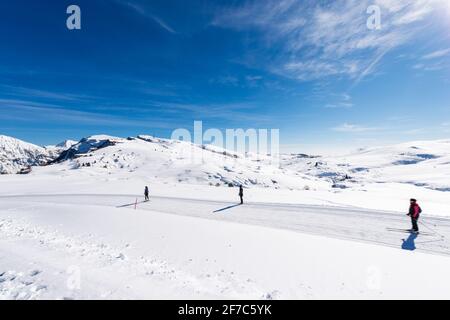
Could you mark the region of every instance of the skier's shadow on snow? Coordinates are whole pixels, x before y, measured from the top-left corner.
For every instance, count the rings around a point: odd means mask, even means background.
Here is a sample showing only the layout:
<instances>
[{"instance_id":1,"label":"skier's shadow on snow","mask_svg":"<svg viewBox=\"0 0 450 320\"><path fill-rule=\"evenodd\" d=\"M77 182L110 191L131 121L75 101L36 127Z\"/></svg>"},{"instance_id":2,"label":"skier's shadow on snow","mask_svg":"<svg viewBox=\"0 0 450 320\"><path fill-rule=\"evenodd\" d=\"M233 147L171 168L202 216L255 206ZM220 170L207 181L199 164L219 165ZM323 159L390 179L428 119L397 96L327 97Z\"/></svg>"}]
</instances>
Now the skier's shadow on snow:
<instances>
[{"instance_id":1,"label":"skier's shadow on snow","mask_svg":"<svg viewBox=\"0 0 450 320\"><path fill-rule=\"evenodd\" d=\"M137 202L135 202L128 204L118 206L115 208L122 208L134 206L137 204L140 204L148 202L146 201L140 201L136 203Z\"/></svg>"},{"instance_id":2,"label":"skier's shadow on snow","mask_svg":"<svg viewBox=\"0 0 450 320\"><path fill-rule=\"evenodd\" d=\"M403 243L402 245L402 249L405 250L414 251L416 248L415 241L418 236L417 234L413 233L407 238L409 239L402 239Z\"/></svg>"},{"instance_id":3,"label":"skier's shadow on snow","mask_svg":"<svg viewBox=\"0 0 450 320\"><path fill-rule=\"evenodd\" d=\"M219 209L213 212L213 213L217 213L221 212L237 207L243 205L241 204L235 204L237 205L233 205L220 209Z\"/></svg>"}]
</instances>

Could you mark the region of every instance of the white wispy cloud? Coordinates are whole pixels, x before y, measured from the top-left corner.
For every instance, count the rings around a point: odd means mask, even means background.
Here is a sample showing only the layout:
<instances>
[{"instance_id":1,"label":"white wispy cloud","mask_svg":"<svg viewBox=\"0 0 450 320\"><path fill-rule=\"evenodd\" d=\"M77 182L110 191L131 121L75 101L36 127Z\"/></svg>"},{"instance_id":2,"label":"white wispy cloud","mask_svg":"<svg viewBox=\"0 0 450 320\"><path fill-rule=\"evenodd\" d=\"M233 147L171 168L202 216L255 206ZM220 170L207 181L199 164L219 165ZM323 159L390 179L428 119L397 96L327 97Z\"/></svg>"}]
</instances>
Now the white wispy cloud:
<instances>
[{"instance_id":1,"label":"white wispy cloud","mask_svg":"<svg viewBox=\"0 0 450 320\"><path fill-rule=\"evenodd\" d=\"M175 34L177 33L170 25L160 18L158 17L142 6L134 2L129 1L117 0L115 1L119 3L126 6L132 9L137 13L140 15L150 19L154 22L158 24L159 26L165 30L170 33Z\"/></svg>"},{"instance_id":2,"label":"white wispy cloud","mask_svg":"<svg viewBox=\"0 0 450 320\"><path fill-rule=\"evenodd\" d=\"M352 103L352 98L349 94L345 93L338 96L338 99L335 100L337 101L333 103L329 103L325 105L325 108L332 109L345 109L352 108L354 105L353 101Z\"/></svg>"},{"instance_id":3,"label":"white wispy cloud","mask_svg":"<svg viewBox=\"0 0 450 320\"><path fill-rule=\"evenodd\" d=\"M379 130L379 128L359 125L353 124L345 123L336 127L332 128L332 130L337 132L352 133L359 133L373 131Z\"/></svg>"},{"instance_id":4,"label":"white wispy cloud","mask_svg":"<svg viewBox=\"0 0 450 320\"><path fill-rule=\"evenodd\" d=\"M441 126L444 132L450 132L450 122L444 122L446 123L442 123Z\"/></svg>"},{"instance_id":5,"label":"white wispy cloud","mask_svg":"<svg viewBox=\"0 0 450 320\"><path fill-rule=\"evenodd\" d=\"M353 103L339 102L334 104L333 103L325 105L325 108L331 109L348 108L352 108L354 106Z\"/></svg>"},{"instance_id":6,"label":"white wispy cloud","mask_svg":"<svg viewBox=\"0 0 450 320\"><path fill-rule=\"evenodd\" d=\"M264 2L256 1L247 1L243 4L231 6L220 11L211 24L219 27L240 30L253 29L261 33L265 47L272 62L268 68L272 72L288 77L301 80L313 80L331 76L340 77L344 76L353 79L357 83L375 72L381 60L386 54L411 40L419 30L417 22L423 21L442 5L446 3L446 0L346 0L317 2L317 1L272 0ZM376 4L381 10L381 30L371 30L367 29L367 7Z\"/></svg>"},{"instance_id":7,"label":"white wispy cloud","mask_svg":"<svg viewBox=\"0 0 450 320\"><path fill-rule=\"evenodd\" d=\"M417 64L412 67L417 70L428 71L438 71L446 69L450 67L450 65L449 63L444 61L439 61L441 62L437 62L430 64Z\"/></svg>"},{"instance_id":8,"label":"white wispy cloud","mask_svg":"<svg viewBox=\"0 0 450 320\"><path fill-rule=\"evenodd\" d=\"M230 75L226 75L224 76L220 76L210 79L209 82L213 84L218 84L227 86L242 87L256 87L264 83L264 79L262 76L256 75L249 75L242 77L234 76Z\"/></svg>"},{"instance_id":9,"label":"white wispy cloud","mask_svg":"<svg viewBox=\"0 0 450 320\"><path fill-rule=\"evenodd\" d=\"M409 129L401 132L402 134L407 135L413 135L422 134L428 131L427 130L426 128L415 128L413 129Z\"/></svg>"},{"instance_id":10,"label":"white wispy cloud","mask_svg":"<svg viewBox=\"0 0 450 320\"><path fill-rule=\"evenodd\" d=\"M15 86L0 84L0 93L4 94L11 96L15 96L31 98L37 98L53 100L62 101L84 101L94 99L96 99L96 97L85 95L62 92L51 91L25 87Z\"/></svg>"},{"instance_id":11,"label":"white wispy cloud","mask_svg":"<svg viewBox=\"0 0 450 320\"><path fill-rule=\"evenodd\" d=\"M169 114L173 114L182 113L185 117L189 117L199 119L219 119L233 121L252 121L253 123L260 122L267 122L272 119L269 116L261 114L255 114L255 110L258 106L252 103L236 103L214 104L195 104L171 102L159 102L155 101L150 103L153 110L157 110L162 113Z\"/></svg>"},{"instance_id":12,"label":"white wispy cloud","mask_svg":"<svg viewBox=\"0 0 450 320\"><path fill-rule=\"evenodd\" d=\"M450 48L446 49L444 49L435 51L425 55L421 58L427 60L439 58L446 56L450 54Z\"/></svg>"},{"instance_id":13,"label":"white wispy cloud","mask_svg":"<svg viewBox=\"0 0 450 320\"><path fill-rule=\"evenodd\" d=\"M174 34L178 33L171 27L169 25L159 18L155 16L151 15L151 18L157 23L164 29L169 32L173 34Z\"/></svg>"},{"instance_id":14,"label":"white wispy cloud","mask_svg":"<svg viewBox=\"0 0 450 320\"><path fill-rule=\"evenodd\" d=\"M120 127L121 126L129 126L145 128L172 128L173 126L180 125L180 123L177 124L174 119L165 118L157 119L154 117L147 119L135 119L115 116L105 113L101 113L71 109L66 108L58 105L37 102L33 101L10 99L0 99L0 120L12 120L30 122L30 121L49 122L56 123L60 125L74 124L78 126L81 125L100 125Z\"/></svg>"},{"instance_id":15,"label":"white wispy cloud","mask_svg":"<svg viewBox=\"0 0 450 320\"><path fill-rule=\"evenodd\" d=\"M210 80L209 82L223 85L238 86L240 82L239 78L238 78L234 76L227 75L225 76L219 76Z\"/></svg>"}]
</instances>

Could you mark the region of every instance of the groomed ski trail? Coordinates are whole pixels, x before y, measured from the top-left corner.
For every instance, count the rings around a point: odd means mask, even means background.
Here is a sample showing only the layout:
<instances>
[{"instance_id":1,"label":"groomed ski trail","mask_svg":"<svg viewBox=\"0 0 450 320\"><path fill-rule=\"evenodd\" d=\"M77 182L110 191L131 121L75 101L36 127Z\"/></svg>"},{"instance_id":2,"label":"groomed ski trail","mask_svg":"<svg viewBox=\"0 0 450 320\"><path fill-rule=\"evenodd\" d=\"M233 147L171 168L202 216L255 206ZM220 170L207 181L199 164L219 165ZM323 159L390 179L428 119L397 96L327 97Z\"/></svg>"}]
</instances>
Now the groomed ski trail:
<instances>
[{"instance_id":1,"label":"groomed ski trail","mask_svg":"<svg viewBox=\"0 0 450 320\"><path fill-rule=\"evenodd\" d=\"M137 206L139 210L157 211L163 213L244 224L274 228L338 239L350 240L397 248L401 249L407 235L399 233L391 232L386 228L401 229L409 228L410 220L403 214L346 207L317 206L309 205L262 203L250 203L242 205L230 202L213 201L170 197L154 197L148 202L139 201ZM135 195L95 194L46 194L44 195L21 195L1 196L0 199L4 202L21 200L23 204L40 202L47 203L81 204L134 210L136 197L143 198ZM417 251L431 254L450 255L450 219L431 217L422 214L423 219L436 231L436 236L424 235L419 234L415 242L415 247Z\"/></svg>"}]
</instances>

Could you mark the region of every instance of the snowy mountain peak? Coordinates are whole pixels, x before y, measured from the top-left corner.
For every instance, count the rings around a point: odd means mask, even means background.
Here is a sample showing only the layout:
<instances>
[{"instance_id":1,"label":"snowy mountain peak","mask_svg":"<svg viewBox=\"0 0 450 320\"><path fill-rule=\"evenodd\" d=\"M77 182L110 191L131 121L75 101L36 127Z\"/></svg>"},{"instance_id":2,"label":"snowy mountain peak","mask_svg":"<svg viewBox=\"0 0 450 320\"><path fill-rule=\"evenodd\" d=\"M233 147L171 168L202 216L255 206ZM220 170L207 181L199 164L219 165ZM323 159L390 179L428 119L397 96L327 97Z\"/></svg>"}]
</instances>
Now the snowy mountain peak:
<instances>
[{"instance_id":1,"label":"snowy mountain peak","mask_svg":"<svg viewBox=\"0 0 450 320\"><path fill-rule=\"evenodd\" d=\"M105 135L93 135L82 139L78 142L74 144L69 148L63 151L59 156L54 162L60 162L72 159L82 154L86 154L90 152L94 151L126 141L126 139Z\"/></svg>"},{"instance_id":2,"label":"snowy mountain peak","mask_svg":"<svg viewBox=\"0 0 450 320\"><path fill-rule=\"evenodd\" d=\"M153 181L194 184L216 186L258 186L267 188L314 189L324 189L329 187L329 183L321 181L317 178L308 177L300 173L289 172L271 164L270 159L240 155L209 145L198 145L188 142L158 138L146 135L139 135L135 138L121 138L102 135L85 137L79 142L63 152L54 162L59 164L54 167L47 169L51 171L58 170L70 171L77 174L85 174L102 176L107 175L116 179L144 178Z\"/></svg>"},{"instance_id":3,"label":"snowy mountain peak","mask_svg":"<svg viewBox=\"0 0 450 320\"><path fill-rule=\"evenodd\" d=\"M25 142L16 138L11 137L3 135L0 135L0 149L3 150L13 151L20 150L31 149L36 150L43 149L43 148L33 144Z\"/></svg>"},{"instance_id":4,"label":"snowy mountain peak","mask_svg":"<svg viewBox=\"0 0 450 320\"><path fill-rule=\"evenodd\" d=\"M78 141L70 140L66 140L56 145L57 148L63 149L67 149L78 143Z\"/></svg>"},{"instance_id":5,"label":"snowy mountain peak","mask_svg":"<svg viewBox=\"0 0 450 320\"><path fill-rule=\"evenodd\" d=\"M42 165L49 161L50 156L47 150L41 147L8 136L0 135L0 173L3 174L17 173L28 168L29 166Z\"/></svg>"}]
</instances>

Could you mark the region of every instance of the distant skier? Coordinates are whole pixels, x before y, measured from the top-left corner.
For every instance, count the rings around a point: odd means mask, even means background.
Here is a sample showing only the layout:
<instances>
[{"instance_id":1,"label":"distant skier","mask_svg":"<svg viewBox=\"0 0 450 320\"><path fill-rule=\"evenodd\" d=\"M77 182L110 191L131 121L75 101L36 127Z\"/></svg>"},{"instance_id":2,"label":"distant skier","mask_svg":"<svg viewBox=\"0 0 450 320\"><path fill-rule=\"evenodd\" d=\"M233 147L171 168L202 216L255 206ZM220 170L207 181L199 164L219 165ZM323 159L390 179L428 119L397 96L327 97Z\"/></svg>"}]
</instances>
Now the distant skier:
<instances>
[{"instance_id":1,"label":"distant skier","mask_svg":"<svg viewBox=\"0 0 450 320\"><path fill-rule=\"evenodd\" d=\"M149 189L147 185L145 188L144 194L145 198L145 201L149 201Z\"/></svg>"},{"instance_id":2,"label":"distant skier","mask_svg":"<svg viewBox=\"0 0 450 320\"><path fill-rule=\"evenodd\" d=\"M411 218L412 224L412 230L414 233L418 233L419 232L418 221L419 218L421 213L422 213L422 210L417 202L417 200L415 199L411 199L410 202L410 206L408 216L412 217Z\"/></svg>"},{"instance_id":3,"label":"distant skier","mask_svg":"<svg viewBox=\"0 0 450 320\"><path fill-rule=\"evenodd\" d=\"M239 191L239 195L241 204L244 204L243 198L244 194L243 186L241 185L240 184Z\"/></svg>"}]
</instances>

